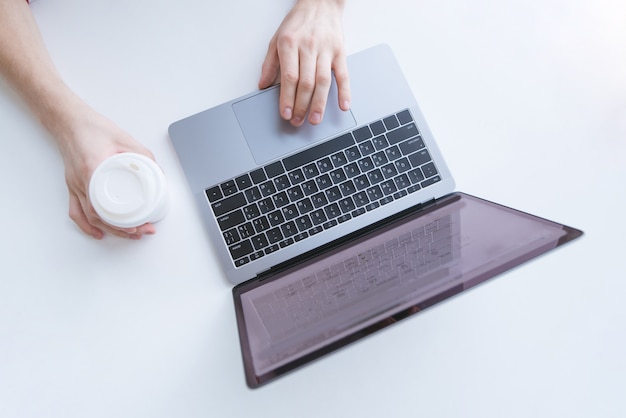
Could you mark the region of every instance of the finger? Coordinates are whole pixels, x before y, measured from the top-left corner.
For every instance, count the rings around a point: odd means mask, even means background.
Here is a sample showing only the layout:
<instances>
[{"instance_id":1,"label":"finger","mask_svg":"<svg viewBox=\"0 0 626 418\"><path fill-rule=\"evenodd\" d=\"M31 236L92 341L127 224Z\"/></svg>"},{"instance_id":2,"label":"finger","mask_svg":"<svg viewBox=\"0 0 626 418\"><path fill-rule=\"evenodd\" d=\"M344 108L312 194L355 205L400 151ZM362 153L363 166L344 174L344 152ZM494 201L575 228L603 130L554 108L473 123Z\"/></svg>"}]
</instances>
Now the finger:
<instances>
[{"instance_id":1,"label":"finger","mask_svg":"<svg viewBox=\"0 0 626 418\"><path fill-rule=\"evenodd\" d=\"M121 238L140 239L142 235L136 227L128 228L122 228L114 226L103 221L103 220L96 216L89 221L94 225L101 228L105 232L116 236Z\"/></svg>"},{"instance_id":2,"label":"finger","mask_svg":"<svg viewBox=\"0 0 626 418\"><path fill-rule=\"evenodd\" d=\"M156 232L156 228L153 224L149 223L140 226L136 228L136 234L141 235L139 236L146 235L154 235Z\"/></svg>"},{"instance_id":3,"label":"finger","mask_svg":"<svg viewBox=\"0 0 626 418\"><path fill-rule=\"evenodd\" d=\"M317 64L317 56L312 55L309 53L302 51L300 53L300 73L297 87L293 113L292 125L297 126L301 126L305 119L308 110L310 106L315 87Z\"/></svg>"},{"instance_id":4,"label":"finger","mask_svg":"<svg viewBox=\"0 0 626 418\"><path fill-rule=\"evenodd\" d=\"M286 120L291 120L293 116L293 111L295 102L296 92L299 80L299 68L298 49L289 45L278 45L279 64L281 73L280 77L281 81L279 105L281 117Z\"/></svg>"},{"instance_id":5,"label":"finger","mask_svg":"<svg viewBox=\"0 0 626 418\"><path fill-rule=\"evenodd\" d=\"M91 204L87 196L80 194L75 194L80 205L80 210L83 215L91 226L100 230L102 234L106 232L119 237L124 238L137 239L141 238L141 233L138 232L138 228L134 227L130 228L122 228L116 227L105 222L101 219Z\"/></svg>"},{"instance_id":6,"label":"finger","mask_svg":"<svg viewBox=\"0 0 626 418\"><path fill-rule=\"evenodd\" d=\"M318 58L314 92L311 100L309 118L309 122L313 125L321 123L325 110L328 98L328 94L330 89L332 78L332 76L330 60L322 56Z\"/></svg>"},{"instance_id":7,"label":"finger","mask_svg":"<svg viewBox=\"0 0 626 418\"><path fill-rule=\"evenodd\" d=\"M104 235L103 231L90 223L82 208L81 204L77 196L70 192L69 212L69 216L84 233L93 237L96 239L102 239Z\"/></svg>"},{"instance_id":8,"label":"finger","mask_svg":"<svg viewBox=\"0 0 626 418\"><path fill-rule=\"evenodd\" d=\"M278 52L276 47L276 43L274 39L271 40L265 59L262 65L261 77L258 85L259 89L264 89L272 85L277 80L278 72L280 67L279 62Z\"/></svg>"},{"instance_id":9,"label":"finger","mask_svg":"<svg viewBox=\"0 0 626 418\"><path fill-rule=\"evenodd\" d=\"M341 53L336 56L333 64L334 74L338 89L338 102L340 109L346 111L350 109L351 103L351 92L349 74L345 54Z\"/></svg>"}]
</instances>

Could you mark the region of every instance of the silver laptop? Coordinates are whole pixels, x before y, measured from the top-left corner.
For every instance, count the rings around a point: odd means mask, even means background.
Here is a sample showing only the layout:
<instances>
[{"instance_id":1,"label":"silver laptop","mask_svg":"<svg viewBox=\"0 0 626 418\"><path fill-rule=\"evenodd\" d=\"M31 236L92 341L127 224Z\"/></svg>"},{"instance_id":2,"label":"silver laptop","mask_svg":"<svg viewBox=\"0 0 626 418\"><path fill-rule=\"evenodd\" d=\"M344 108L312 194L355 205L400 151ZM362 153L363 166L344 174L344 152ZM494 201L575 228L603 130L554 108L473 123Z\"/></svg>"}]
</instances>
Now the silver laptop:
<instances>
[{"instance_id":1,"label":"silver laptop","mask_svg":"<svg viewBox=\"0 0 626 418\"><path fill-rule=\"evenodd\" d=\"M247 95L171 124L169 132L225 274L235 286L233 292L246 379L249 386L255 388L339 348L473 286L581 235L581 231L454 191L453 180L390 48L378 46L348 57L352 95L352 110L343 113L334 102L337 85L332 86L327 112L321 125L295 128L278 116L278 87Z\"/></svg>"},{"instance_id":2,"label":"silver laptop","mask_svg":"<svg viewBox=\"0 0 626 418\"><path fill-rule=\"evenodd\" d=\"M332 86L325 116L321 125L295 128L280 118L278 111L278 87L239 98L172 124L169 133L193 193L199 205L222 267L228 279L235 284L243 282L289 259L330 242L419 203L431 201L454 190L454 182L390 48L386 46L378 46L348 57L352 93L351 110L342 112L336 104L336 84Z\"/></svg>"}]
</instances>

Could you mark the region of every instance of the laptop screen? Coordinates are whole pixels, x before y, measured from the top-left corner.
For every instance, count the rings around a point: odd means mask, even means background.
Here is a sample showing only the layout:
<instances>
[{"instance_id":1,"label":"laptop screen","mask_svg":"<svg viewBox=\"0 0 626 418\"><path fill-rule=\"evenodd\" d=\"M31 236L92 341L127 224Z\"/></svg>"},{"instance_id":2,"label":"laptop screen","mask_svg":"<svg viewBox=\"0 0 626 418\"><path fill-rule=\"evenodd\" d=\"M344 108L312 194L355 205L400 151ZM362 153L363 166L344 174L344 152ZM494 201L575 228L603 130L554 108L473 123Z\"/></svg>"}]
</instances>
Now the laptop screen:
<instances>
[{"instance_id":1,"label":"laptop screen","mask_svg":"<svg viewBox=\"0 0 626 418\"><path fill-rule=\"evenodd\" d=\"M409 210L391 220L377 224L323 250L306 255L288 266L237 286L233 291L247 383L251 387L256 387L315 359L433 305L581 235L578 230L461 193L453 193L424 208Z\"/></svg>"}]
</instances>

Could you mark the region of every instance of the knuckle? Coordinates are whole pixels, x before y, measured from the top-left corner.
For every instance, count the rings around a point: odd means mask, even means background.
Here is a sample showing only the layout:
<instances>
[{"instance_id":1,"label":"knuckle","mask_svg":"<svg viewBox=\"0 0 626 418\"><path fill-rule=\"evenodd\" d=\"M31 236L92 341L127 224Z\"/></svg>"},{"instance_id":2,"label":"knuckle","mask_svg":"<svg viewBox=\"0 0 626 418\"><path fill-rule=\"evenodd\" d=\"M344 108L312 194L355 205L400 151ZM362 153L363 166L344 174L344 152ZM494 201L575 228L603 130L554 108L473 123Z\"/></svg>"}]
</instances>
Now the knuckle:
<instances>
[{"instance_id":1,"label":"knuckle","mask_svg":"<svg viewBox=\"0 0 626 418\"><path fill-rule=\"evenodd\" d=\"M322 86L326 86L330 85L331 81L331 75L328 73L323 72L325 73L318 73L316 76L316 83Z\"/></svg>"},{"instance_id":2,"label":"knuckle","mask_svg":"<svg viewBox=\"0 0 626 418\"><path fill-rule=\"evenodd\" d=\"M340 69L336 68L335 67L334 72L335 77L338 82L348 82L349 80L349 74L347 70L345 69Z\"/></svg>"},{"instance_id":3,"label":"knuckle","mask_svg":"<svg viewBox=\"0 0 626 418\"><path fill-rule=\"evenodd\" d=\"M338 83L342 84L343 83L348 83L349 81L349 74L346 72L341 72L337 73L336 71L335 76L335 77Z\"/></svg>"},{"instance_id":4,"label":"knuckle","mask_svg":"<svg viewBox=\"0 0 626 418\"><path fill-rule=\"evenodd\" d=\"M295 84L299 82L299 75L296 71L290 70L288 70L283 73L284 78L286 82Z\"/></svg>"},{"instance_id":5,"label":"knuckle","mask_svg":"<svg viewBox=\"0 0 626 418\"><path fill-rule=\"evenodd\" d=\"M100 219L99 215L96 212L93 208L94 207L89 206L84 212L86 218L88 223L92 225L95 225Z\"/></svg>"},{"instance_id":6,"label":"knuckle","mask_svg":"<svg viewBox=\"0 0 626 418\"><path fill-rule=\"evenodd\" d=\"M282 31L277 36L276 40L276 44L279 49L287 48L290 49L294 47L296 45L297 41L295 35L290 32Z\"/></svg>"},{"instance_id":7,"label":"knuckle","mask_svg":"<svg viewBox=\"0 0 626 418\"><path fill-rule=\"evenodd\" d=\"M80 213L76 208L72 207L69 208L68 214L69 218L76 223L81 219Z\"/></svg>"},{"instance_id":8,"label":"knuckle","mask_svg":"<svg viewBox=\"0 0 626 418\"><path fill-rule=\"evenodd\" d=\"M299 87L307 91L310 91L314 89L315 85L315 79L311 77L302 77L299 82Z\"/></svg>"},{"instance_id":9,"label":"knuckle","mask_svg":"<svg viewBox=\"0 0 626 418\"><path fill-rule=\"evenodd\" d=\"M316 46L316 37L312 35L307 35L301 40L301 44L306 48L309 50L314 50Z\"/></svg>"}]
</instances>

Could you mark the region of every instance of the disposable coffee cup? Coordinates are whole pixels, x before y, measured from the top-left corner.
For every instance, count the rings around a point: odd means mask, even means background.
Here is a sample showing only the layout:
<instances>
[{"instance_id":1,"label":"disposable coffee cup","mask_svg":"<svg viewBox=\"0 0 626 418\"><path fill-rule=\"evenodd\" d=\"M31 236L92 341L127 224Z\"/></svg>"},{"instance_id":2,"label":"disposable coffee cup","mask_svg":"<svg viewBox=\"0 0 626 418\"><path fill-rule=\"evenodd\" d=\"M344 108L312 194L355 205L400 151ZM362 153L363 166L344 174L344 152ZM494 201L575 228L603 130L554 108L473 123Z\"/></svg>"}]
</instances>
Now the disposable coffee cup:
<instances>
[{"instance_id":1,"label":"disposable coffee cup","mask_svg":"<svg viewBox=\"0 0 626 418\"><path fill-rule=\"evenodd\" d=\"M104 222L116 227L127 228L137 227L146 223L155 223L162 219L167 211L167 200L166 181L162 170L154 161L142 155L135 153L121 153L112 156L103 161L95 170L90 180L89 189L90 201L96 212Z\"/></svg>"}]
</instances>

